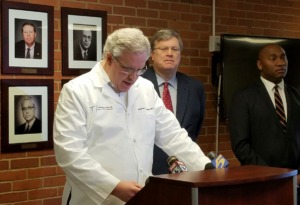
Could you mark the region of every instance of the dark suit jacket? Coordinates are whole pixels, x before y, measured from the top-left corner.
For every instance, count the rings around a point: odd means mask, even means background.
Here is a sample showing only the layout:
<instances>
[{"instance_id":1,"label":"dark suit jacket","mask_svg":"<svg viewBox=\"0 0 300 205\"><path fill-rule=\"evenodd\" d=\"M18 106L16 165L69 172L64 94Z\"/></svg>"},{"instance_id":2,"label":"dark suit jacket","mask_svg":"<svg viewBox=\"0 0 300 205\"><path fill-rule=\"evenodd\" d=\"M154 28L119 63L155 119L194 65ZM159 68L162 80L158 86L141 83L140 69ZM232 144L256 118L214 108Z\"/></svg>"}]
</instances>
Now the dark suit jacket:
<instances>
[{"instance_id":1,"label":"dark suit jacket","mask_svg":"<svg viewBox=\"0 0 300 205\"><path fill-rule=\"evenodd\" d=\"M234 95L229 114L229 124L232 147L236 156L242 165L252 164L257 165L262 165L276 167L282 167L294 169L298 169L300 162L300 94L296 89L286 84L285 85L285 92L287 103L287 129L286 134L284 134L273 104L269 95L262 81L260 80L254 84Z\"/></svg>"},{"instance_id":2,"label":"dark suit jacket","mask_svg":"<svg viewBox=\"0 0 300 205\"><path fill-rule=\"evenodd\" d=\"M25 58L25 41L23 40L19 41L15 44L15 58ZM41 59L42 57L41 44L37 42L35 42L34 55L34 59Z\"/></svg>"},{"instance_id":3,"label":"dark suit jacket","mask_svg":"<svg viewBox=\"0 0 300 205\"><path fill-rule=\"evenodd\" d=\"M198 135L204 118L205 106L205 99L204 88L201 82L182 73L178 72L176 74L178 84L177 91L177 101L176 116L181 126L186 129L190 137L195 141ZM153 168L152 170L153 174L163 174L168 173L167 158L167 154L155 145L154 149ZM157 80L154 69L151 67L141 76L149 80L153 83L158 95L160 95L159 88Z\"/></svg>"},{"instance_id":4,"label":"dark suit jacket","mask_svg":"<svg viewBox=\"0 0 300 205\"><path fill-rule=\"evenodd\" d=\"M36 118L35 122L34 123L28 133L25 133L25 131L26 123L24 123L22 124L17 127L16 126L15 133L16 134L28 134L37 133L41 133L42 129L40 128L42 128L41 124L41 120L40 120Z\"/></svg>"},{"instance_id":5,"label":"dark suit jacket","mask_svg":"<svg viewBox=\"0 0 300 205\"><path fill-rule=\"evenodd\" d=\"M88 59L87 57L86 61L96 61L97 59L96 53L96 49L92 41L90 48L88 50ZM78 42L74 44L74 60L84 60L82 55L81 48Z\"/></svg>"}]
</instances>

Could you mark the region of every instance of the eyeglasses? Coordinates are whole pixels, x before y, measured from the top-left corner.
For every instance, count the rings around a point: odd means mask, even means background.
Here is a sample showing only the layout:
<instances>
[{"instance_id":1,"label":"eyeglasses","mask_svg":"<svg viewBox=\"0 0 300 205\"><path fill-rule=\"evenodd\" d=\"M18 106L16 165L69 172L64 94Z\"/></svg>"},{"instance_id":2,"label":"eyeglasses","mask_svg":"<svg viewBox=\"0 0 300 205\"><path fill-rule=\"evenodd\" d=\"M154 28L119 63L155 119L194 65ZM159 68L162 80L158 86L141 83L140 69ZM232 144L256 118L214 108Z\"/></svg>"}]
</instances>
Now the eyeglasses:
<instances>
[{"instance_id":1,"label":"eyeglasses","mask_svg":"<svg viewBox=\"0 0 300 205\"><path fill-rule=\"evenodd\" d=\"M32 106L27 106L29 107L22 107L22 111L30 111L34 109L36 107Z\"/></svg>"},{"instance_id":2,"label":"eyeglasses","mask_svg":"<svg viewBox=\"0 0 300 205\"><path fill-rule=\"evenodd\" d=\"M159 47L152 49L155 50L159 50L164 53L167 53L170 49L173 54L177 54L181 51L180 48L176 47Z\"/></svg>"},{"instance_id":3,"label":"eyeglasses","mask_svg":"<svg viewBox=\"0 0 300 205\"><path fill-rule=\"evenodd\" d=\"M144 74L147 69L147 65L141 69L136 69L124 66L118 59L117 57L113 57L113 59L115 59L121 67L122 68L121 72L127 75L130 75L136 73L136 75L140 76L140 75Z\"/></svg>"}]
</instances>

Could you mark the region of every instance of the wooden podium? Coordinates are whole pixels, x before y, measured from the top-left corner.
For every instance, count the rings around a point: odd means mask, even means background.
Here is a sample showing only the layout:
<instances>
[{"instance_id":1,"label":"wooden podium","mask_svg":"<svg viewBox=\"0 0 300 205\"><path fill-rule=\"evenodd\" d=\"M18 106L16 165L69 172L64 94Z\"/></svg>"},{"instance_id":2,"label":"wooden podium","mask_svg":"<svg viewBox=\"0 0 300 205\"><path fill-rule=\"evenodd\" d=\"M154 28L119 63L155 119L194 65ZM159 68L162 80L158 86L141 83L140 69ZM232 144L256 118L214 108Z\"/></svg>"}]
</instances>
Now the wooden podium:
<instances>
[{"instance_id":1,"label":"wooden podium","mask_svg":"<svg viewBox=\"0 0 300 205\"><path fill-rule=\"evenodd\" d=\"M245 166L189 172L177 174L170 174L158 175L149 177L149 181L142 190L133 197L126 205L218 205L270 205L296 205L297 193L297 170L259 166L249 165Z\"/></svg>"}]
</instances>

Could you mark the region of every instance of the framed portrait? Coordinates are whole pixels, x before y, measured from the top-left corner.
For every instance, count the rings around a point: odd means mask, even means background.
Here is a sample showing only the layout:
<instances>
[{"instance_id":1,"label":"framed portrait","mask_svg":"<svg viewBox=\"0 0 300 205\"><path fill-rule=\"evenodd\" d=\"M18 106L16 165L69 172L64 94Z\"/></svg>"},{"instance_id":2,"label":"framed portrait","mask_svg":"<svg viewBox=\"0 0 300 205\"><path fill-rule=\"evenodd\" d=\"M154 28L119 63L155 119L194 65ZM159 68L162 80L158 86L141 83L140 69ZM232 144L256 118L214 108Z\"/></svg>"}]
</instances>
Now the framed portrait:
<instances>
[{"instance_id":1,"label":"framed portrait","mask_svg":"<svg viewBox=\"0 0 300 205\"><path fill-rule=\"evenodd\" d=\"M53 50L54 36L53 15L54 9L50 6L23 3L6 1L2 1L2 74L25 74L36 75L34 74L52 75L54 62L53 63L54 48Z\"/></svg>"},{"instance_id":2,"label":"framed portrait","mask_svg":"<svg viewBox=\"0 0 300 205\"><path fill-rule=\"evenodd\" d=\"M1 152L5 153L10 152L16 152L40 149L53 148L53 139L52 134L54 106L53 103L54 94L53 89L53 80L43 79L44 80L12 79L3 79L1 82L1 90L2 96L1 103L1 132Z\"/></svg>"},{"instance_id":3,"label":"framed portrait","mask_svg":"<svg viewBox=\"0 0 300 205\"><path fill-rule=\"evenodd\" d=\"M102 56L102 51L104 42L107 36L107 11L90 10L84 9L69 8L61 7L62 29L62 75L79 75L84 73L90 70L97 62L101 60Z\"/></svg>"}]
</instances>

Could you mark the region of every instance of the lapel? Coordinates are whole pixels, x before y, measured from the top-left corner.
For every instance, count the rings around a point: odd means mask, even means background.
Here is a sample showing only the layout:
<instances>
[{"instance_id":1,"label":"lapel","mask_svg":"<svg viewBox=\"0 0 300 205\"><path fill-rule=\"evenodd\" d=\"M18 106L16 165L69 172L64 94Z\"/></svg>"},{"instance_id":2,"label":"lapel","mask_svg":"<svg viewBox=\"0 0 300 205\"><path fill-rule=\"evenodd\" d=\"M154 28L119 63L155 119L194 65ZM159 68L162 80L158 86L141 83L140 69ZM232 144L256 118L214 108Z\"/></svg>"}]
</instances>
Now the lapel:
<instances>
[{"instance_id":1,"label":"lapel","mask_svg":"<svg viewBox=\"0 0 300 205\"><path fill-rule=\"evenodd\" d=\"M275 121L277 125L277 126L281 128L281 125L278 117L273 103L268 93L266 88L261 80L259 80L257 84L258 84L258 90L260 95L262 96L263 102L265 102L267 107L271 109L267 109L272 113L272 117ZM266 110L263 110L263 112L266 112Z\"/></svg>"},{"instance_id":2,"label":"lapel","mask_svg":"<svg viewBox=\"0 0 300 205\"><path fill-rule=\"evenodd\" d=\"M158 95L160 96L159 88L155 72L153 68L154 67L150 67L143 75L143 77L149 80L153 83L155 89Z\"/></svg>"},{"instance_id":3,"label":"lapel","mask_svg":"<svg viewBox=\"0 0 300 205\"><path fill-rule=\"evenodd\" d=\"M190 99L188 99L189 93L189 86L187 81L182 76L179 72L176 73L177 81L177 103L176 116L179 122L182 123L186 111L187 105L187 104Z\"/></svg>"},{"instance_id":4,"label":"lapel","mask_svg":"<svg viewBox=\"0 0 300 205\"><path fill-rule=\"evenodd\" d=\"M277 117L277 116L273 103L269 95L265 86L261 80L260 79L257 83L257 85L258 91L261 96L263 100L263 102L265 102L267 107L272 109L269 109L273 111L274 109L274 114L276 114L275 116Z\"/></svg>"},{"instance_id":5,"label":"lapel","mask_svg":"<svg viewBox=\"0 0 300 205\"><path fill-rule=\"evenodd\" d=\"M288 122L292 120L291 117L293 114L292 115L293 105L293 100L291 100L290 89L288 89L288 85L287 87L285 83L284 88L284 89L286 100L287 108L287 128L286 128L288 132L289 124L291 123L288 123Z\"/></svg>"},{"instance_id":6,"label":"lapel","mask_svg":"<svg viewBox=\"0 0 300 205\"><path fill-rule=\"evenodd\" d=\"M120 104L121 104L125 107L126 107L121 100L118 94L118 93L115 92L112 87L108 85L108 76L104 73L106 72L100 69L104 69L101 67L99 61L90 72L91 80L93 81L93 85L97 88L98 88L101 93L102 91L102 94L109 97L113 99Z\"/></svg>"},{"instance_id":7,"label":"lapel","mask_svg":"<svg viewBox=\"0 0 300 205\"><path fill-rule=\"evenodd\" d=\"M133 104L137 101L136 100L139 96L140 90L139 92L140 88L139 90L140 84L140 80L138 80L142 77L139 77L132 87L129 89L128 94L128 106Z\"/></svg>"}]
</instances>

